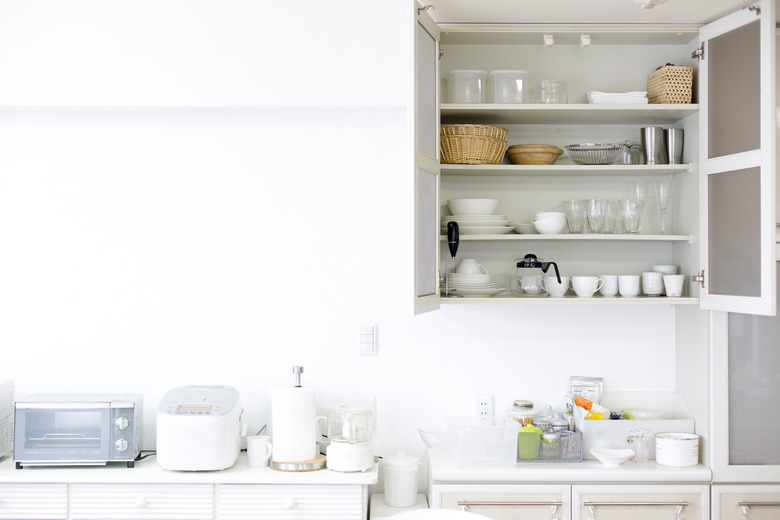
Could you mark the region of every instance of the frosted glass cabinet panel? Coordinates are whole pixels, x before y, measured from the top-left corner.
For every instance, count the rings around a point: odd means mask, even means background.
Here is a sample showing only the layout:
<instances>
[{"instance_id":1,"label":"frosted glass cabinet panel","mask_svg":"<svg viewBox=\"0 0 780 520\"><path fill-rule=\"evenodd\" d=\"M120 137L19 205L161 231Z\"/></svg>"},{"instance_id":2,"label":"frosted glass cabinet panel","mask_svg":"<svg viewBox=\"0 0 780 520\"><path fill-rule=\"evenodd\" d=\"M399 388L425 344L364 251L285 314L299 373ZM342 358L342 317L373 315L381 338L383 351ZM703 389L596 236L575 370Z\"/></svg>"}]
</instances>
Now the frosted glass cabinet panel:
<instances>
[{"instance_id":1,"label":"frosted glass cabinet panel","mask_svg":"<svg viewBox=\"0 0 780 520\"><path fill-rule=\"evenodd\" d=\"M437 88L437 43L435 39L422 24L417 23L417 63L416 67L417 73L417 149L433 158L437 158L439 147L438 103L436 94Z\"/></svg>"}]
</instances>

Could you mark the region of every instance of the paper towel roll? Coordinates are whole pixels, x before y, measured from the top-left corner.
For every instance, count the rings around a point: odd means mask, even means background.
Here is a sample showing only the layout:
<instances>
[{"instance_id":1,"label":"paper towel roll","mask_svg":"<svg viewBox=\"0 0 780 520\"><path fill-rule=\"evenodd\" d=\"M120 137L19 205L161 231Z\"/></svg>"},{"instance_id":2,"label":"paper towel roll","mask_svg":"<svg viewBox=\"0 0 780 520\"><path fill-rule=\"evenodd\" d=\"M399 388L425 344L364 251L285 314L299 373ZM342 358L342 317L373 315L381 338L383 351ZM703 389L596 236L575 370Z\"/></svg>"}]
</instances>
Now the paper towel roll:
<instances>
[{"instance_id":1,"label":"paper towel roll","mask_svg":"<svg viewBox=\"0 0 780 520\"><path fill-rule=\"evenodd\" d=\"M308 461L314 459L316 455L316 413L314 389L300 387L294 387L275 391L273 395L272 406L273 460L279 462L295 462Z\"/></svg>"}]
</instances>

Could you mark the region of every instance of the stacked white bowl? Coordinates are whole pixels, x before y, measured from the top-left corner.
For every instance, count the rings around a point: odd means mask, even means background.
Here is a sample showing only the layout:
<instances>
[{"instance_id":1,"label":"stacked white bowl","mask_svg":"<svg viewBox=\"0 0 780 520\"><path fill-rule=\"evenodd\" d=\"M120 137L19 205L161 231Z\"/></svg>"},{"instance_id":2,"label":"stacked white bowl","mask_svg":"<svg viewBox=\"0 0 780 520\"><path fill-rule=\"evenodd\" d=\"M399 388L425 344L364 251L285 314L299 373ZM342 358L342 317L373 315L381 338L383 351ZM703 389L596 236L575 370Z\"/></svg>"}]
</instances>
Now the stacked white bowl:
<instances>
[{"instance_id":1,"label":"stacked white bowl","mask_svg":"<svg viewBox=\"0 0 780 520\"><path fill-rule=\"evenodd\" d=\"M502 234L510 232L514 229L510 224L506 215L497 215L493 214L499 202L497 199L449 199L448 206L453 215L441 217L442 232L446 232L447 224L451 221L458 222L461 235L478 234Z\"/></svg>"},{"instance_id":2,"label":"stacked white bowl","mask_svg":"<svg viewBox=\"0 0 780 520\"><path fill-rule=\"evenodd\" d=\"M543 212L535 214L533 224L537 231L541 234L557 234L562 232L566 224L566 214L563 212Z\"/></svg>"},{"instance_id":3,"label":"stacked white bowl","mask_svg":"<svg viewBox=\"0 0 780 520\"><path fill-rule=\"evenodd\" d=\"M498 288L496 283L491 281L491 276L486 268L478 263L476 259L462 259L455 269L455 272L447 274L447 289L449 293L462 296L491 296L504 291L506 289Z\"/></svg>"}]
</instances>

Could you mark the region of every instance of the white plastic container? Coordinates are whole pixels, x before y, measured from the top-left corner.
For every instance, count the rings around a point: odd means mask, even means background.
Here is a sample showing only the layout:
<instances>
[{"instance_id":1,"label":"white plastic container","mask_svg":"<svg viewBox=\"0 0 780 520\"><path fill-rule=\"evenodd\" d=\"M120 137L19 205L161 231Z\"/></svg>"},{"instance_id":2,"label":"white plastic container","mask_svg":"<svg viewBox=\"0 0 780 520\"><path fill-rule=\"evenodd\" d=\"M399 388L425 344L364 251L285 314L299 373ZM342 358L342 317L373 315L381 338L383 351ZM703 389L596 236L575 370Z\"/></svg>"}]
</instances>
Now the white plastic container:
<instances>
[{"instance_id":1,"label":"white plastic container","mask_svg":"<svg viewBox=\"0 0 780 520\"><path fill-rule=\"evenodd\" d=\"M469 417L446 419L446 424L452 435L452 463L457 467L503 467L516 465L517 459L519 423L508 417Z\"/></svg>"},{"instance_id":2,"label":"white plastic container","mask_svg":"<svg viewBox=\"0 0 780 520\"><path fill-rule=\"evenodd\" d=\"M678 467L688 467L697 465L699 457L699 436L691 433L660 433L655 435L656 455L656 461L659 465Z\"/></svg>"},{"instance_id":3,"label":"white plastic container","mask_svg":"<svg viewBox=\"0 0 780 520\"><path fill-rule=\"evenodd\" d=\"M404 451L398 451L394 456L384 457L381 462L384 481L385 493L385 501L388 506L393 507L412 507L417 501L417 472L420 461L418 458L406 455Z\"/></svg>"},{"instance_id":4,"label":"white plastic container","mask_svg":"<svg viewBox=\"0 0 780 520\"><path fill-rule=\"evenodd\" d=\"M527 103L529 86L528 83L528 72L524 70L494 70L489 73L487 80L487 99L488 103Z\"/></svg>"},{"instance_id":5,"label":"white plastic container","mask_svg":"<svg viewBox=\"0 0 780 520\"><path fill-rule=\"evenodd\" d=\"M448 99L448 103L485 103L486 83L487 72L483 70L452 70L446 75Z\"/></svg>"}]
</instances>

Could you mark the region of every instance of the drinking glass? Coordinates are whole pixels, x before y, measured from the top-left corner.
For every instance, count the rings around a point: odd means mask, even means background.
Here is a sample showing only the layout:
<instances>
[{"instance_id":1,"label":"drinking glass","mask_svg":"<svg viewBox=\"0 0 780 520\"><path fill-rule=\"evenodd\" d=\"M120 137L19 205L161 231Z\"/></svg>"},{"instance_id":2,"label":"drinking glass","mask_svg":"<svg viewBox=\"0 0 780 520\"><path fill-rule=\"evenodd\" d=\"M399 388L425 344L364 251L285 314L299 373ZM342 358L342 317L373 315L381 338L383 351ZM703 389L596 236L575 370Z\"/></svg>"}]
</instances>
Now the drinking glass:
<instances>
[{"instance_id":1,"label":"drinking glass","mask_svg":"<svg viewBox=\"0 0 780 520\"><path fill-rule=\"evenodd\" d=\"M604 233L604 224L607 204L608 200L594 199L588 199L583 201L586 209L588 228L590 233Z\"/></svg>"},{"instance_id":2,"label":"drinking glass","mask_svg":"<svg viewBox=\"0 0 780 520\"><path fill-rule=\"evenodd\" d=\"M628 199L623 199L618 202L618 214L620 219L622 231L623 233L632 234L639 234L641 227L641 220L643 205L638 204L636 201Z\"/></svg>"},{"instance_id":3,"label":"drinking glass","mask_svg":"<svg viewBox=\"0 0 780 520\"><path fill-rule=\"evenodd\" d=\"M604 221L604 234L612 234L614 230L618 213L619 207L619 200L608 200L606 207Z\"/></svg>"},{"instance_id":4,"label":"drinking glass","mask_svg":"<svg viewBox=\"0 0 780 520\"><path fill-rule=\"evenodd\" d=\"M660 224L660 234L666 234L668 230L666 223L669 205L670 205L672 178L663 178L665 179L655 180L654 182L657 204L659 212Z\"/></svg>"},{"instance_id":5,"label":"drinking glass","mask_svg":"<svg viewBox=\"0 0 780 520\"><path fill-rule=\"evenodd\" d=\"M570 200L563 203L565 210L569 233L575 234L579 234L584 232L586 221L586 211L584 202L580 200Z\"/></svg>"}]
</instances>

